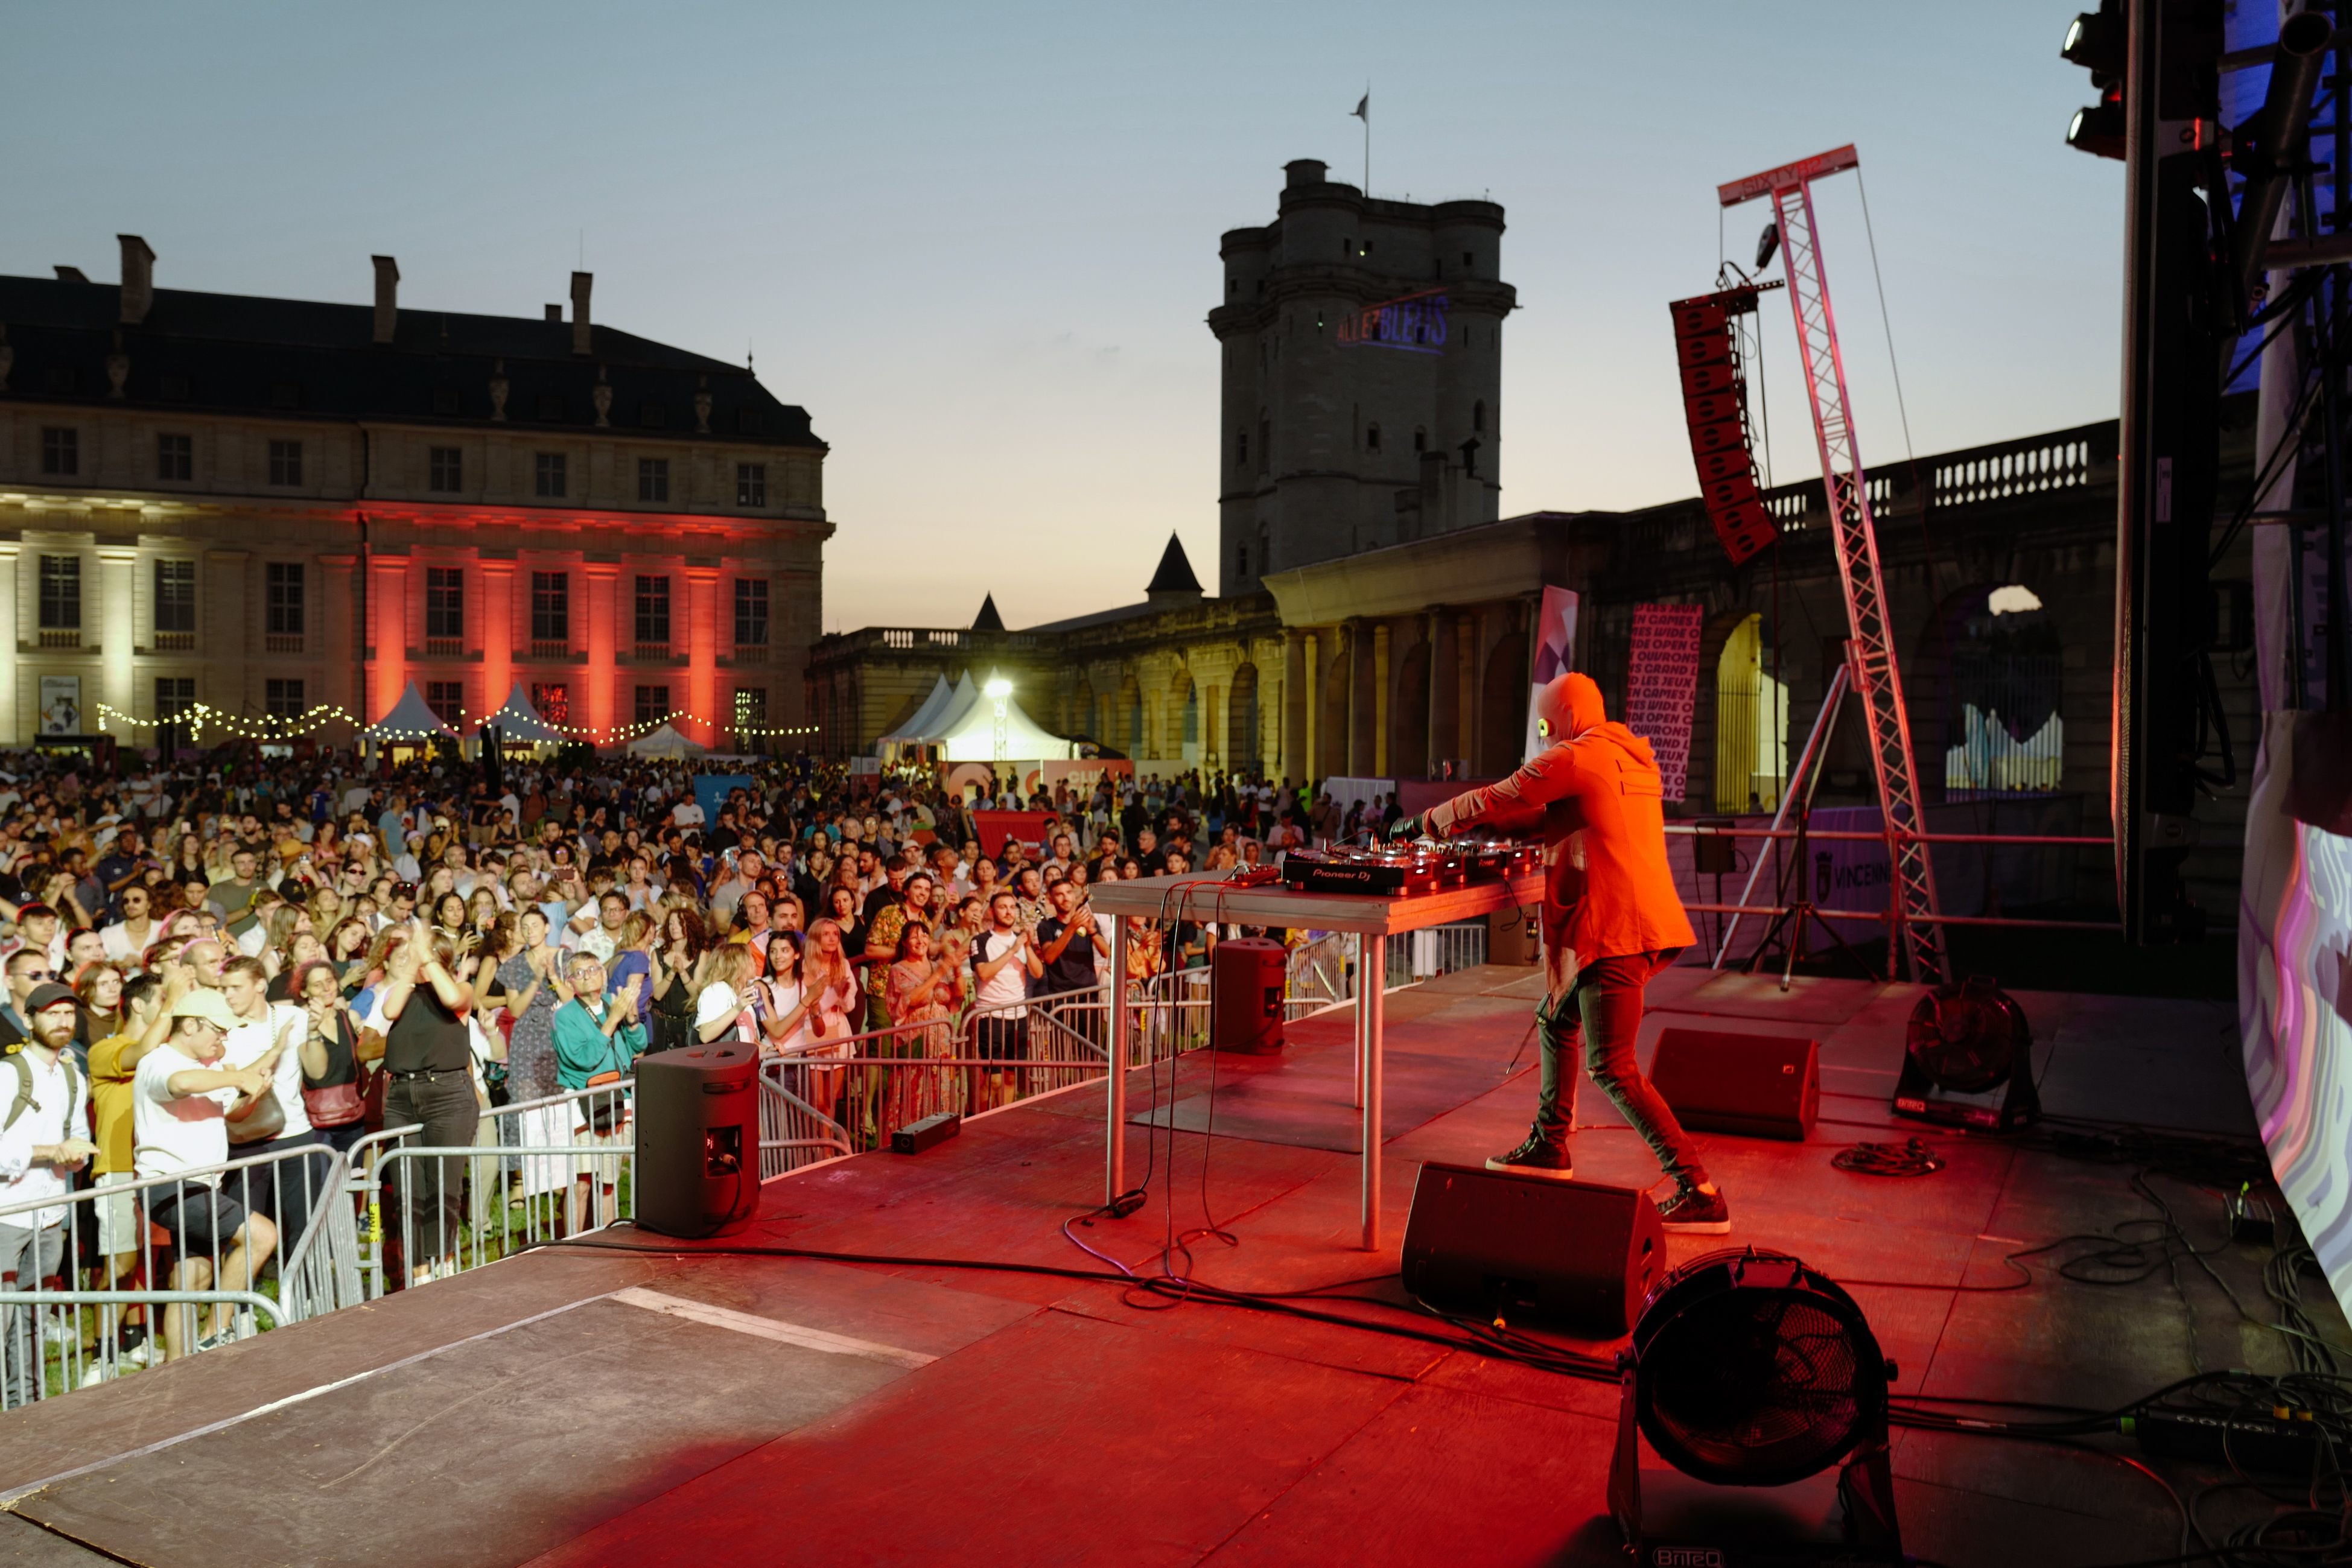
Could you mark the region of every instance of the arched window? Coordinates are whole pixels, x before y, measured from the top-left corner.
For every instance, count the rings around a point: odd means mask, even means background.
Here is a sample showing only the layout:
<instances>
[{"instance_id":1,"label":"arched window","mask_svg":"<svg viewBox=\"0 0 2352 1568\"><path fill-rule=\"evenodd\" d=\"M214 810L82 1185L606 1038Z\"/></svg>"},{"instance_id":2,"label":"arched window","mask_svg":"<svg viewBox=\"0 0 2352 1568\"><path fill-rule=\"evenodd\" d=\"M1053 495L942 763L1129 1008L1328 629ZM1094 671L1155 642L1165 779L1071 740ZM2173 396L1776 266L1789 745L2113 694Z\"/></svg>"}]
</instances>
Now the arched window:
<instances>
[{"instance_id":1,"label":"arched window","mask_svg":"<svg viewBox=\"0 0 2352 1568\"><path fill-rule=\"evenodd\" d=\"M1264 475L1269 471L1270 447L1270 418L1262 411L1259 423L1258 438L1257 472Z\"/></svg>"},{"instance_id":2,"label":"arched window","mask_svg":"<svg viewBox=\"0 0 2352 1568\"><path fill-rule=\"evenodd\" d=\"M1376 422L1366 425L1365 443L1366 450L1372 454L1379 454L1381 450L1381 434L1380 425Z\"/></svg>"},{"instance_id":3,"label":"arched window","mask_svg":"<svg viewBox=\"0 0 2352 1568\"><path fill-rule=\"evenodd\" d=\"M1413 449L1416 454L1425 452L1427 445L1427 437L1425 428L1416 426L1413 437Z\"/></svg>"},{"instance_id":4,"label":"arched window","mask_svg":"<svg viewBox=\"0 0 2352 1568\"><path fill-rule=\"evenodd\" d=\"M2064 727L2059 707L2063 678L2062 648L2056 625L2030 588L2014 584L1994 588L1965 616L1953 644L1948 737L1958 737L1946 750L1945 779L1948 799L2058 790L2063 786Z\"/></svg>"},{"instance_id":5,"label":"arched window","mask_svg":"<svg viewBox=\"0 0 2352 1568\"><path fill-rule=\"evenodd\" d=\"M1250 459L1249 436L1248 430L1244 427L1236 431L1236 462L1238 466L1246 468Z\"/></svg>"},{"instance_id":6,"label":"arched window","mask_svg":"<svg viewBox=\"0 0 2352 1568\"><path fill-rule=\"evenodd\" d=\"M1486 428L1486 411L1485 402L1481 400L1475 402L1472 413L1473 432L1483 434Z\"/></svg>"},{"instance_id":7,"label":"arched window","mask_svg":"<svg viewBox=\"0 0 2352 1568\"><path fill-rule=\"evenodd\" d=\"M1732 813L1768 811L1777 807L1787 772L1788 693L1785 685L1766 673L1760 614L1752 614L1734 629L1722 649L1717 672L1714 800L1716 811Z\"/></svg>"}]
</instances>

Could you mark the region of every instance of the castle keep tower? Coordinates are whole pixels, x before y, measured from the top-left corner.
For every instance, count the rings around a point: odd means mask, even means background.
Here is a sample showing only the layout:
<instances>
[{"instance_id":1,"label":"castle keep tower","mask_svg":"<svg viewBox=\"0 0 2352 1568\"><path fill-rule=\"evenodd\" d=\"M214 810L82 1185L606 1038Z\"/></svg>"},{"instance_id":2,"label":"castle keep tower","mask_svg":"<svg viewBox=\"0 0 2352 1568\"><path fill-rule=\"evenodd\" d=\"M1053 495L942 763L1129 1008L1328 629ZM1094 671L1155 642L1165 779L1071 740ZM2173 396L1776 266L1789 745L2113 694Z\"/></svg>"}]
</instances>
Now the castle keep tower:
<instances>
[{"instance_id":1,"label":"castle keep tower","mask_svg":"<svg viewBox=\"0 0 2352 1568\"><path fill-rule=\"evenodd\" d=\"M1498 276L1504 209L1486 200L1424 204L1370 198L1353 186L1330 181L1321 161L1290 162L1275 224L1223 235L1224 300L1208 317L1223 352L1220 452L1220 553L1215 574L1221 596L1252 591L1265 574L1496 520L1499 515L1501 325L1517 295Z\"/></svg>"}]
</instances>

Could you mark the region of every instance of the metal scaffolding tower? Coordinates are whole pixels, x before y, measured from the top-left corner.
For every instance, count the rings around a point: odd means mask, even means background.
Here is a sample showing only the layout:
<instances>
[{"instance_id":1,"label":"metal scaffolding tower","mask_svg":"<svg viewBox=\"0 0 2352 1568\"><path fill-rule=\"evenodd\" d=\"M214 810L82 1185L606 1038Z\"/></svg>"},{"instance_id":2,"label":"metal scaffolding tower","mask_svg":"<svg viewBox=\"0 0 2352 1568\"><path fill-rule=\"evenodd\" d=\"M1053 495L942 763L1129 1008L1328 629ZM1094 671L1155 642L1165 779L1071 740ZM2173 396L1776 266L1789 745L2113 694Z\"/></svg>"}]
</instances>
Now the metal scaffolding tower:
<instances>
[{"instance_id":1,"label":"metal scaffolding tower","mask_svg":"<svg viewBox=\"0 0 2352 1568\"><path fill-rule=\"evenodd\" d=\"M1906 705L1893 641L1865 475L1853 429L1844 372L1818 238L1810 184L1822 176L1858 166L1858 153L1850 145L1718 187L1719 202L1727 208L1768 194L1772 201L1816 437L1850 631L1849 663L1854 688L1864 700L1892 873L1893 929L1888 958L1890 972L1906 957L1913 979L1940 984L1948 974L1929 847L1916 836L1925 831Z\"/></svg>"}]
</instances>

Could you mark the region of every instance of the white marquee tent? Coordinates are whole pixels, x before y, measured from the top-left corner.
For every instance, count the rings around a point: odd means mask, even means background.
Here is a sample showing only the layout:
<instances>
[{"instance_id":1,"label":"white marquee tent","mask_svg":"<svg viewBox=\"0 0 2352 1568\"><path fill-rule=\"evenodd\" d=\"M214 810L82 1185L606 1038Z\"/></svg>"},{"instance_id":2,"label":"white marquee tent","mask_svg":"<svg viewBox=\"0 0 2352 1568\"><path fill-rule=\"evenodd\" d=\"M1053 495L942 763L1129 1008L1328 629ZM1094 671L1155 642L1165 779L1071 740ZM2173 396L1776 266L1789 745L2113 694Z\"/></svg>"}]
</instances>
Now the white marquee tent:
<instances>
[{"instance_id":1,"label":"white marquee tent","mask_svg":"<svg viewBox=\"0 0 2352 1568\"><path fill-rule=\"evenodd\" d=\"M375 741L413 744L436 736L457 739L456 733L435 714L419 693L415 682L410 681L390 711L362 733L365 738Z\"/></svg>"},{"instance_id":2,"label":"white marquee tent","mask_svg":"<svg viewBox=\"0 0 2352 1568\"><path fill-rule=\"evenodd\" d=\"M943 676L935 676L934 687L910 717L893 731L879 737L877 747L923 744L929 727L953 702L955 694Z\"/></svg>"},{"instance_id":3,"label":"white marquee tent","mask_svg":"<svg viewBox=\"0 0 2352 1568\"><path fill-rule=\"evenodd\" d=\"M523 683L517 681L505 703L497 712L484 720L475 738L482 738L482 732L493 727L499 728L506 745L562 744L568 738L543 720L529 699Z\"/></svg>"},{"instance_id":4,"label":"white marquee tent","mask_svg":"<svg viewBox=\"0 0 2352 1568\"><path fill-rule=\"evenodd\" d=\"M629 755L676 758L708 755L709 748L693 741L667 722L656 728L627 743L625 749Z\"/></svg>"}]
</instances>

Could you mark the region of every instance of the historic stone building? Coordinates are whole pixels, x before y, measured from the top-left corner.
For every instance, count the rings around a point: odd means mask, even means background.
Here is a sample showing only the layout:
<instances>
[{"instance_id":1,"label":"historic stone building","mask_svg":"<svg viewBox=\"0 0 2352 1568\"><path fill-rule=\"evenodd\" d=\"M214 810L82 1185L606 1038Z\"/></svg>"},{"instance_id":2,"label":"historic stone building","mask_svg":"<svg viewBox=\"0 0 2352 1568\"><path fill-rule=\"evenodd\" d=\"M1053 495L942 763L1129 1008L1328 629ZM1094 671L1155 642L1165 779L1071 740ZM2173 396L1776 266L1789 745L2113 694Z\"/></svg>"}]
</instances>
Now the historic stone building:
<instances>
[{"instance_id":1,"label":"historic stone building","mask_svg":"<svg viewBox=\"0 0 2352 1568\"><path fill-rule=\"evenodd\" d=\"M0 277L0 743L22 744L41 728L107 727L139 737L197 704L252 721L331 706L375 719L413 679L436 712L462 732L522 680L548 716L599 741L675 711L697 740L759 746L802 724L806 653L819 623L824 446L803 409L778 402L748 370L591 323L591 275L572 274L570 319L553 303L537 319L402 308L394 258L375 257L373 308L158 289L145 242L121 236L122 281L103 286L61 266L55 279ZM322 723L319 739L347 741L350 724Z\"/></svg>"}]
</instances>

